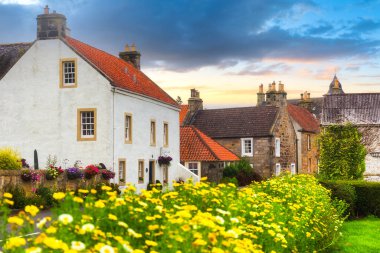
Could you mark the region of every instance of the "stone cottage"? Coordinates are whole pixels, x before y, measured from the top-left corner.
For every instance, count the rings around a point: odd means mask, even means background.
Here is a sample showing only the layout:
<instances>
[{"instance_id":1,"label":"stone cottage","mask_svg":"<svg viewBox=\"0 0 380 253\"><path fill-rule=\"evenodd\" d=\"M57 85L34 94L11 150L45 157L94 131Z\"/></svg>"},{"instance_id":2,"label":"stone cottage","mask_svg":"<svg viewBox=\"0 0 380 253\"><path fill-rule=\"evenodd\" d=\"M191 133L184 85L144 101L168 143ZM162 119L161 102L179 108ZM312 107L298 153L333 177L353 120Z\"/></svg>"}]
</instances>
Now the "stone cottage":
<instances>
[{"instance_id":1,"label":"stone cottage","mask_svg":"<svg viewBox=\"0 0 380 253\"><path fill-rule=\"evenodd\" d=\"M266 98L261 86L260 91L264 96L258 96L258 106L220 109L203 109L203 102L197 90L191 90L191 96L188 101L188 112L181 116L184 118L183 125L187 126L190 125L195 127L232 152L236 155L248 159L253 169L262 176L267 178L274 175L278 175L282 170L289 170L296 174L296 134L286 107L286 94L283 84L279 84L279 91L276 90L276 84L270 84L269 93Z\"/></svg>"},{"instance_id":2,"label":"stone cottage","mask_svg":"<svg viewBox=\"0 0 380 253\"><path fill-rule=\"evenodd\" d=\"M69 36L65 15L50 12L47 6L42 14L37 17L37 39L31 43L6 45L0 45L0 99L1 103L0 146L10 146L16 148L29 162L33 164L33 151L37 149L42 165L49 154L56 155L64 168L72 165L79 159L83 165L101 162L116 172L116 183L132 182L140 189L145 188L148 183L157 180L171 182L179 177L184 178L192 177L197 180L197 176L179 163L179 106L171 97L140 70L140 54L135 47L128 47L117 57L73 38ZM158 166L157 160L160 155L170 155L173 159L170 168Z\"/></svg>"}]
</instances>

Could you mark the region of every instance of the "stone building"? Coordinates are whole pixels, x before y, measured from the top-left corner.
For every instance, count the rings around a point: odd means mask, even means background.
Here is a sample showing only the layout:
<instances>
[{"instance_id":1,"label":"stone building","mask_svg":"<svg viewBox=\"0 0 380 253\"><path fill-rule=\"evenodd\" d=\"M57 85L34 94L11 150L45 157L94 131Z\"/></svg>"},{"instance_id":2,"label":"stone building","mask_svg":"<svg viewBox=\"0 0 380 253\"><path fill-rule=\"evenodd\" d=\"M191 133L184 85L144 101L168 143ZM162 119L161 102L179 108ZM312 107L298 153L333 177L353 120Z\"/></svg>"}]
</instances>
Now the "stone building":
<instances>
[{"instance_id":1,"label":"stone building","mask_svg":"<svg viewBox=\"0 0 380 253\"><path fill-rule=\"evenodd\" d=\"M363 142L365 145L367 150L365 175L380 175L380 93L344 93L342 86L338 79L335 76L333 82L330 84L328 93L324 96L323 105L322 122L321 120L322 127L334 124L343 124L349 122L357 126L363 135Z\"/></svg>"},{"instance_id":2,"label":"stone building","mask_svg":"<svg viewBox=\"0 0 380 253\"><path fill-rule=\"evenodd\" d=\"M190 125L195 127L238 156L247 158L255 172L266 178L277 175L284 170L289 170L296 174L296 134L286 107L286 94L283 83L278 85L278 91L276 88L276 83L270 84L268 92L264 94L263 90L263 86L260 86L258 101L258 106L234 108L216 109L203 109L203 102L199 95L198 91L192 89L190 98L187 105L188 113L180 113L184 120L182 125Z\"/></svg>"},{"instance_id":3,"label":"stone building","mask_svg":"<svg viewBox=\"0 0 380 253\"><path fill-rule=\"evenodd\" d=\"M0 113L1 117L0 128L0 146L10 146L18 149L22 156L33 164L33 151L37 150L40 159L45 159L49 154L58 156L59 164L64 167L71 166L79 159L83 165L102 162L116 173L115 183L132 182L139 189L145 189L148 183L157 180L171 182L179 177L184 178L192 177L198 180L196 175L180 164L179 155L179 105L170 96L140 70L140 54L134 47L128 48L117 57L73 38L69 36L65 16L54 12L50 14L47 6L42 14L37 17L37 39L32 43L0 45ZM173 159L170 168L158 166L157 158L162 155L170 155Z\"/></svg>"},{"instance_id":4,"label":"stone building","mask_svg":"<svg viewBox=\"0 0 380 253\"><path fill-rule=\"evenodd\" d=\"M195 174L201 177L207 177L209 181L218 182L222 179L223 171L224 167L231 162L239 161L239 157L209 137L194 126L184 126L180 128L180 159L182 164Z\"/></svg>"}]
</instances>

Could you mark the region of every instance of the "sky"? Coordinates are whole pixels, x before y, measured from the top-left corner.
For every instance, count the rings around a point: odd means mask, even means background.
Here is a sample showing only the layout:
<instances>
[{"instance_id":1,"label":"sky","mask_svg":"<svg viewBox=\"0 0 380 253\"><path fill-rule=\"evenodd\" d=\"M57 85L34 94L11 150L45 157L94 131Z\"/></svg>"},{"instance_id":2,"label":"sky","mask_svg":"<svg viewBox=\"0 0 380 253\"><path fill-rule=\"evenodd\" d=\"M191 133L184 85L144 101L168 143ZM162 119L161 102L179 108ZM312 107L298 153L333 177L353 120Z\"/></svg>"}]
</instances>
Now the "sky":
<instances>
[{"instance_id":1,"label":"sky","mask_svg":"<svg viewBox=\"0 0 380 253\"><path fill-rule=\"evenodd\" d=\"M42 13L45 5L66 16L72 37L115 55L122 51L125 45L135 43L141 54L141 67L144 72L174 98L180 96L185 103L189 97L191 88L199 89L205 108L213 108L256 105L258 86L263 83L265 90L272 81L284 83L289 99L299 98L301 93L307 91L311 93L311 97L319 97L326 93L330 83L336 73L346 93L369 92L380 92L380 0L335 1L327 0L302 0L296 1L282 0L85 0L0 0L0 43L29 42L36 39L36 16Z\"/></svg>"}]
</instances>

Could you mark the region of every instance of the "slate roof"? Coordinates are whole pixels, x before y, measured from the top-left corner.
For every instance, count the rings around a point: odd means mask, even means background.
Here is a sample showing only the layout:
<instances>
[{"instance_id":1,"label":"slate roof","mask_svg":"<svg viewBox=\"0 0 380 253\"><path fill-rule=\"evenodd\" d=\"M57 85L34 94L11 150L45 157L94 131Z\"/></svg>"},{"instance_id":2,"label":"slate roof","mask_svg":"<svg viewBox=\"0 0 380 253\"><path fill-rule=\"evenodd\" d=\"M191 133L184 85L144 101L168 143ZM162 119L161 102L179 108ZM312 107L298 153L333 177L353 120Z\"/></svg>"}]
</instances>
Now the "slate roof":
<instances>
[{"instance_id":1,"label":"slate roof","mask_svg":"<svg viewBox=\"0 0 380 253\"><path fill-rule=\"evenodd\" d=\"M209 137L193 126L180 127L180 160L183 161L236 161L240 159L237 156L227 149Z\"/></svg>"},{"instance_id":2,"label":"slate roof","mask_svg":"<svg viewBox=\"0 0 380 253\"><path fill-rule=\"evenodd\" d=\"M317 119L306 109L305 108L289 104L287 107L289 113L292 119L298 123L302 129L302 131L317 133L320 131L319 123Z\"/></svg>"},{"instance_id":3,"label":"slate roof","mask_svg":"<svg viewBox=\"0 0 380 253\"><path fill-rule=\"evenodd\" d=\"M185 118L188 112L189 108L189 106L187 105L181 105L180 108L181 109L179 117L179 124L182 125Z\"/></svg>"},{"instance_id":4,"label":"slate roof","mask_svg":"<svg viewBox=\"0 0 380 253\"><path fill-rule=\"evenodd\" d=\"M334 124L346 122L350 122L354 124L373 125L371 124L380 125L380 93L353 93L349 94L345 94L333 95L327 95L324 97L323 108L322 125Z\"/></svg>"},{"instance_id":5,"label":"slate roof","mask_svg":"<svg viewBox=\"0 0 380 253\"><path fill-rule=\"evenodd\" d=\"M310 98L310 101L305 103L311 103L307 105L307 110L311 113L319 120L321 119L322 115L322 109L323 101L323 97L313 97L315 98ZM300 99L291 99L286 101L289 103L287 104L300 105L300 103L304 103L306 102L302 102Z\"/></svg>"},{"instance_id":6,"label":"slate roof","mask_svg":"<svg viewBox=\"0 0 380 253\"><path fill-rule=\"evenodd\" d=\"M258 107L242 107L238 108L216 109L201 110L197 112L196 116L191 124L212 138L231 138L254 137L259 137L270 136L272 127L274 125L279 109L273 106L260 106Z\"/></svg>"},{"instance_id":7,"label":"slate roof","mask_svg":"<svg viewBox=\"0 0 380 253\"><path fill-rule=\"evenodd\" d=\"M90 63L110 80L111 84L119 88L125 89L135 93L143 95L177 107L180 105L141 71L136 68L131 64L115 56L72 38L67 36L63 40L70 47Z\"/></svg>"},{"instance_id":8,"label":"slate roof","mask_svg":"<svg viewBox=\"0 0 380 253\"><path fill-rule=\"evenodd\" d=\"M24 54L30 47L33 43L16 43L12 44L0 44L0 81L13 66Z\"/></svg>"}]
</instances>

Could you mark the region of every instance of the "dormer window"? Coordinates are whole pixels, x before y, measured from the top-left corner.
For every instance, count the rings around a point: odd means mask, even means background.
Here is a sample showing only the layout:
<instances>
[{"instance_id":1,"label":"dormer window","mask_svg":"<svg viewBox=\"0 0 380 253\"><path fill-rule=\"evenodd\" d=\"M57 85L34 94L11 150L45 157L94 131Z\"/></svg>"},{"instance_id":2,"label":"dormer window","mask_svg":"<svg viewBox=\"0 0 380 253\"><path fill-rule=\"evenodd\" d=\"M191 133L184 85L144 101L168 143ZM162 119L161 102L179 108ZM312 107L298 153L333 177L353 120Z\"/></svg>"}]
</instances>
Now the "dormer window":
<instances>
[{"instance_id":1,"label":"dormer window","mask_svg":"<svg viewBox=\"0 0 380 253\"><path fill-rule=\"evenodd\" d=\"M60 87L63 88L76 88L77 86L77 60L75 59L61 59L60 64Z\"/></svg>"}]
</instances>

